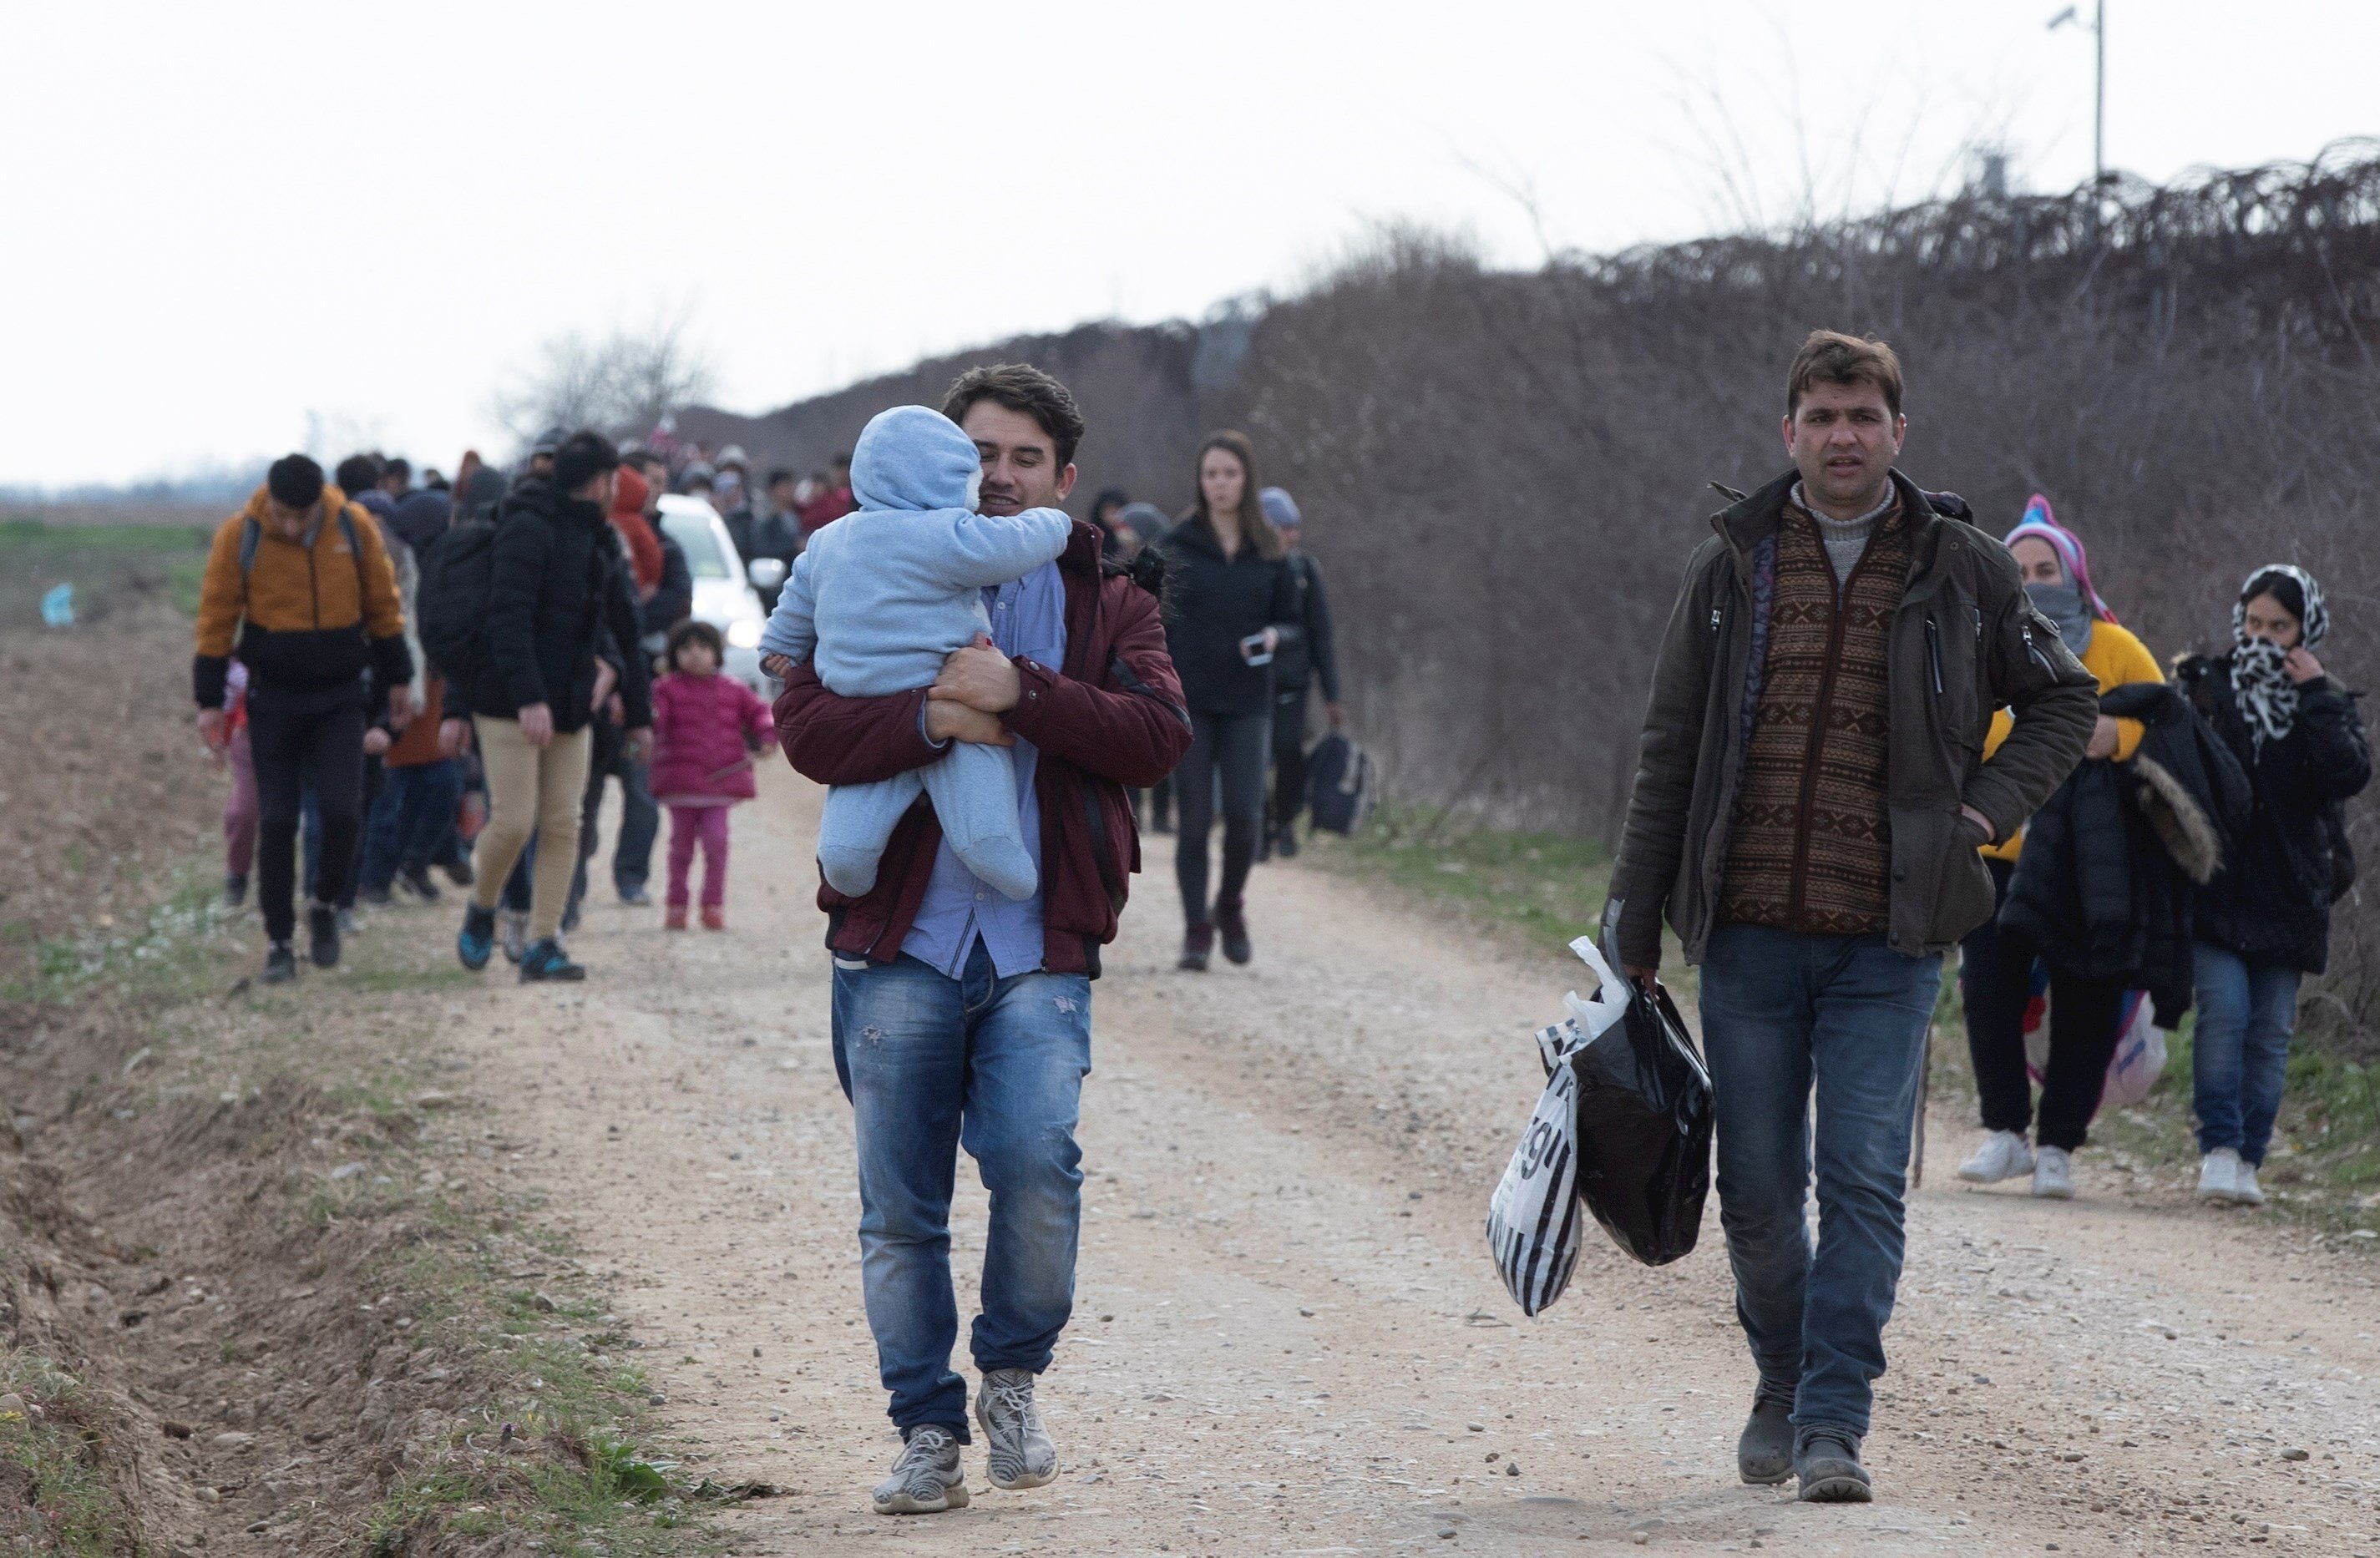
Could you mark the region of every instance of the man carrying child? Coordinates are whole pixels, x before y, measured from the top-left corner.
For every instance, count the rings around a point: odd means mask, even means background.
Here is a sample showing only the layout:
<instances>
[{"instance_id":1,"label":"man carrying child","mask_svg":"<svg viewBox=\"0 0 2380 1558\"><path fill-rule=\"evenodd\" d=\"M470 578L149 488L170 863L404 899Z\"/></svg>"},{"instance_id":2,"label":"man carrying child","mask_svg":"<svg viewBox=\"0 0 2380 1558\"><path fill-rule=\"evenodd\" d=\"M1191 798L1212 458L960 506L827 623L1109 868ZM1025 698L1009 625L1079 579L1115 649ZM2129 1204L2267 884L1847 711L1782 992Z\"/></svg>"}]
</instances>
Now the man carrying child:
<instances>
[{"instance_id":1,"label":"man carrying child","mask_svg":"<svg viewBox=\"0 0 2380 1558\"><path fill-rule=\"evenodd\" d=\"M820 885L833 960L832 1033L838 1075L856 1112L865 1303L904 1451L874 1496L879 1513L931 1513L967 1503L961 1449L970 1440L965 1381L949 1366L958 1319L948 1256L948 1216L959 1146L975 1157L991 1195L980 1313L970 1344L982 1380L974 1412L988 1439L990 1480L1002 1489L1040 1486L1057 1476L1057 1453L1035 1406L1034 1386L1071 1314L1082 1179L1075 1135L1081 1080L1090 1068L1090 986L1123 902L1135 844L1126 788L1151 785L1178 763L1191 737L1153 596L1101 565L1101 533L1079 521L1060 558L985 593L991 643L954 652L931 687L881 696L840 698L806 664L771 663L788 683L775 708L782 746L795 769L827 786L869 785L941 760L953 742L1010 748L1036 891L1015 901L974 876L942 839L932 803L921 799L895 827L869 890L855 898ZM963 374L942 405L981 455L980 512L1002 516L1063 502L1084 424L1066 388L1032 367L1001 364Z\"/></svg>"}]
</instances>

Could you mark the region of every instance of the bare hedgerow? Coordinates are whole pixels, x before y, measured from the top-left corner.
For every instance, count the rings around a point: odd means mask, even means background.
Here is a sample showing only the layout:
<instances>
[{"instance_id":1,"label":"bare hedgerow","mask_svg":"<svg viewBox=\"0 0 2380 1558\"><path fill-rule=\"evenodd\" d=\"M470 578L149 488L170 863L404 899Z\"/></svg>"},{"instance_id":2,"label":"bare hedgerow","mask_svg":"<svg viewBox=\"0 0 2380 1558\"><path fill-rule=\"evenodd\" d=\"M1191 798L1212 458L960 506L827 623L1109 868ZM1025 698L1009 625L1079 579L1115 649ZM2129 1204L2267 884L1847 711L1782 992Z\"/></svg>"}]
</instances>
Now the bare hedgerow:
<instances>
[{"instance_id":1,"label":"bare hedgerow","mask_svg":"<svg viewBox=\"0 0 2380 1558\"><path fill-rule=\"evenodd\" d=\"M2325 580L2337 622L2324 658L2356 687L2380 669L2380 549L2369 541L2380 475L2380 146L2354 142L2304 165L2206 175L2170 188L2126 184L2095 210L2090 196L1959 197L1830 225L1558 260L1533 273L1496 272L1451 242L1400 231L1258 322L1241 383L1204 410L1255 435L1269 477L1296 491L1330 579L1353 698L1405 792L1500 818L1564 826L1614 839L1626 802L1652 658L1684 560L1722 502L1706 483L1750 489L1786 467L1778 429L1787 363L1808 329L1823 325L1888 338L1908 366L1911 433L1902 465L1924 487L1959 491L1997 535L2039 489L2090 544L2098 585L2159 657L2225 646L2231 593L2256 564L2294 560ZM2363 1033L2380 1010L2380 910L2359 894L2340 920L2324 1008ZM2352 824L2367 864L2380 871L2380 828Z\"/></svg>"}]
</instances>

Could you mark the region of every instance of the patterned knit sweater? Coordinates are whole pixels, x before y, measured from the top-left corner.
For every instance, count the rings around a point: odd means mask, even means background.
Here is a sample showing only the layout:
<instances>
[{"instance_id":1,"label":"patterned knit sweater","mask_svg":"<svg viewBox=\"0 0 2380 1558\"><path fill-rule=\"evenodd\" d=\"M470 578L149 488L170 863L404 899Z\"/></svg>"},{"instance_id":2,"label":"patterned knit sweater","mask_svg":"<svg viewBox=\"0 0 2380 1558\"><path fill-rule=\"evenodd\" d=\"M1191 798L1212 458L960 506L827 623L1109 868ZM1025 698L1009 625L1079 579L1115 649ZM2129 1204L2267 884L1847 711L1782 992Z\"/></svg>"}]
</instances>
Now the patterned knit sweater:
<instances>
[{"instance_id":1,"label":"patterned knit sweater","mask_svg":"<svg viewBox=\"0 0 2380 1558\"><path fill-rule=\"evenodd\" d=\"M1779 521L1759 694L1730 823L1719 907L1721 920L1826 935L1880 933L1888 923L1890 857L1887 771L1889 705L1887 677L1889 629L1905 587L1910 562L1909 531L1898 501L1879 520L1859 562L1840 586L1813 517L1789 501Z\"/></svg>"}]
</instances>

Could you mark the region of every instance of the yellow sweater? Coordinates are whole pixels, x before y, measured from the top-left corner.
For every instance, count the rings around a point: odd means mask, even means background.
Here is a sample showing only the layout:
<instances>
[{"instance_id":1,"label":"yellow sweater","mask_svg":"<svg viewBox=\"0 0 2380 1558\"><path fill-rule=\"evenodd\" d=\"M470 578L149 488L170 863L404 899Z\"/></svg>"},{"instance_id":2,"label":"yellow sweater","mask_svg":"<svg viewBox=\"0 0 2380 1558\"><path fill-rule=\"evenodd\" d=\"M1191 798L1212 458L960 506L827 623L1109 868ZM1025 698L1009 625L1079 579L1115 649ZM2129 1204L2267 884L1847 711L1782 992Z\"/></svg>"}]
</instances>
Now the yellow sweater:
<instances>
[{"instance_id":1,"label":"yellow sweater","mask_svg":"<svg viewBox=\"0 0 2380 1558\"><path fill-rule=\"evenodd\" d=\"M2161 668L2145 646L2130 630L2105 621L2095 623L2088 649L2080 657L2081 663L2096 676L2101 695L2117 686L2142 682L2163 682ZM2138 719L2119 719L2115 762L2128 761L2134 755L2144 734L2144 725ZM2005 707L1995 712L1983 755L1987 761L2013 727L2011 714ZM1981 847L1981 852L1989 858L2013 863L2021 852L2024 835L2022 830L2008 839Z\"/></svg>"}]
</instances>

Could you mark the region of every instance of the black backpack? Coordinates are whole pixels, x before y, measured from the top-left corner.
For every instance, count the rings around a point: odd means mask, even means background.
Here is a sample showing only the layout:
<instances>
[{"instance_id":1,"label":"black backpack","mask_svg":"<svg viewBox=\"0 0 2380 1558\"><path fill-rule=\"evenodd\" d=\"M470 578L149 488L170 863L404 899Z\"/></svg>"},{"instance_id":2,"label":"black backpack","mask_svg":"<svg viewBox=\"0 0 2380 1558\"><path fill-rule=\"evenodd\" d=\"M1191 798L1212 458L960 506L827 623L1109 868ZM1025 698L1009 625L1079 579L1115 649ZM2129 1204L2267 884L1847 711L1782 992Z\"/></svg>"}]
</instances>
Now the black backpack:
<instances>
[{"instance_id":1,"label":"black backpack","mask_svg":"<svg viewBox=\"0 0 2380 1558\"><path fill-rule=\"evenodd\" d=\"M1369 755L1342 732L1332 731L1318 744L1308 760L1308 796L1314 827L1347 837L1361 829L1371 815L1377 796L1375 771Z\"/></svg>"},{"instance_id":2,"label":"black backpack","mask_svg":"<svg viewBox=\"0 0 2380 1558\"><path fill-rule=\"evenodd\" d=\"M452 707L467 707L487 661L485 627L492 570L492 545L497 526L492 521L476 520L453 525L435 539L421 557L416 603L419 631L426 659L462 697L449 703Z\"/></svg>"}]
</instances>

